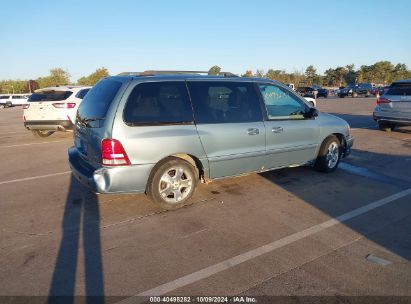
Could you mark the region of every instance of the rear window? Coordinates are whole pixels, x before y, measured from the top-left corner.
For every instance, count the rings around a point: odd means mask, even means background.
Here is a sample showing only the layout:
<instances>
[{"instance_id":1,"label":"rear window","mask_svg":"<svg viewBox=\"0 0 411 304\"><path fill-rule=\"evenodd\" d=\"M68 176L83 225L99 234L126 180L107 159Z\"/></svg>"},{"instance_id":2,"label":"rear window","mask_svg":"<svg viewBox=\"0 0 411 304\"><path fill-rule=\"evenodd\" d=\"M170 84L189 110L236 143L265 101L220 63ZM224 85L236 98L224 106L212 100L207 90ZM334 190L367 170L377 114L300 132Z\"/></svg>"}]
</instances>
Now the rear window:
<instances>
[{"instance_id":1,"label":"rear window","mask_svg":"<svg viewBox=\"0 0 411 304\"><path fill-rule=\"evenodd\" d=\"M0 96L0 99L9 99L9 96Z\"/></svg>"},{"instance_id":2,"label":"rear window","mask_svg":"<svg viewBox=\"0 0 411 304\"><path fill-rule=\"evenodd\" d=\"M128 98L124 111L123 118L126 123L130 125L149 124L170 124L193 123L193 116L190 102L189 100L186 86L184 82L150 82L140 84L135 87Z\"/></svg>"},{"instance_id":3,"label":"rear window","mask_svg":"<svg viewBox=\"0 0 411 304\"><path fill-rule=\"evenodd\" d=\"M396 83L391 85L386 93L388 95L400 95L411 96L411 83Z\"/></svg>"},{"instance_id":4,"label":"rear window","mask_svg":"<svg viewBox=\"0 0 411 304\"><path fill-rule=\"evenodd\" d=\"M59 101L66 100L69 96L73 95L71 91L57 91L51 90L53 91L44 91L36 93L33 93L30 97L28 101L31 102L50 101Z\"/></svg>"},{"instance_id":5,"label":"rear window","mask_svg":"<svg viewBox=\"0 0 411 304\"><path fill-rule=\"evenodd\" d=\"M78 114L81 119L90 118L104 118L111 103L114 98L118 92L122 84L121 82L106 79L97 83L85 96L79 107Z\"/></svg>"}]
</instances>

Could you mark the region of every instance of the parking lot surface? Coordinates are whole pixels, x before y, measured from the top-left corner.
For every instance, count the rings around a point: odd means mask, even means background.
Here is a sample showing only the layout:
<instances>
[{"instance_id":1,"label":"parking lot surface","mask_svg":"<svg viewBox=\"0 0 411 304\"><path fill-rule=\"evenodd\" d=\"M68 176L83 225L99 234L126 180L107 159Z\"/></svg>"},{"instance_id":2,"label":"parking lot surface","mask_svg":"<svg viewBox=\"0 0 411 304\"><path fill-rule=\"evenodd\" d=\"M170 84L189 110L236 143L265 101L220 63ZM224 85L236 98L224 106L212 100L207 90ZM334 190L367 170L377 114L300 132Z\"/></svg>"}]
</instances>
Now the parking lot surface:
<instances>
[{"instance_id":1,"label":"parking lot surface","mask_svg":"<svg viewBox=\"0 0 411 304\"><path fill-rule=\"evenodd\" d=\"M164 212L141 194L127 195L94 195L70 176L66 150L73 142L72 133L56 133L47 138L35 138L23 127L21 107L0 110L0 150L2 158L0 183L0 296L94 295L115 296L108 302L127 301L134 295L209 295L354 296L381 295L411 296L411 128L403 128L390 132L379 131L371 116L375 98L320 98L317 105L320 110L342 117L350 123L355 140L354 149L349 158L344 159L337 171L331 174L319 173L308 167L293 168L216 181L199 187L192 204L176 211Z\"/></svg>"}]
</instances>

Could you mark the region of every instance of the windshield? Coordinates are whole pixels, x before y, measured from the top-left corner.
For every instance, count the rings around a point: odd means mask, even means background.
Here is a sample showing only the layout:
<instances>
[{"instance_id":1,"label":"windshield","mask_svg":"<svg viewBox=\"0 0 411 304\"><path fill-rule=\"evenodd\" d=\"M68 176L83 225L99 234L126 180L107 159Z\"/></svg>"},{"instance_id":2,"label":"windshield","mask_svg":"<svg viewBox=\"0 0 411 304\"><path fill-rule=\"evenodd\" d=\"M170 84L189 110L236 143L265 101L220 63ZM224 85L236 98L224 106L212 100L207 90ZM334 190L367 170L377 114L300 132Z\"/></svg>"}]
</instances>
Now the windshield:
<instances>
[{"instance_id":1,"label":"windshield","mask_svg":"<svg viewBox=\"0 0 411 304\"><path fill-rule=\"evenodd\" d=\"M68 97L72 95L72 91L56 91L53 90L49 91L43 91L35 93L33 93L30 97L28 101L31 102L50 101L59 101L67 99Z\"/></svg>"}]
</instances>

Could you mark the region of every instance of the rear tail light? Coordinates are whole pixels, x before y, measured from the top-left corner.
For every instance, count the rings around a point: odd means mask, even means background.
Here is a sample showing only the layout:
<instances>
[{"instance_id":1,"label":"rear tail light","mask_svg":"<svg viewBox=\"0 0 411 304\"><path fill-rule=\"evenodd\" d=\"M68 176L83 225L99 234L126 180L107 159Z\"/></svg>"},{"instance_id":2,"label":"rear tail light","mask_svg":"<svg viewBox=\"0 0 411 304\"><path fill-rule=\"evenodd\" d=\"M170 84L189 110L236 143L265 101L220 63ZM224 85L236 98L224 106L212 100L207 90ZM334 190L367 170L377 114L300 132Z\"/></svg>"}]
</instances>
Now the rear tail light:
<instances>
[{"instance_id":1,"label":"rear tail light","mask_svg":"<svg viewBox=\"0 0 411 304\"><path fill-rule=\"evenodd\" d=\"M28 104L24 104L23 107L23 109L28 109L30 105Z\"/></svg>"},{"instance_id":2,"label":"rear tail light","mask_svg":"<svg viewBox=\"0 0 411 304\"><path fill-rule=\"evenodd\" d=\"M391 100L384 98L378 98L377 101L377 105L383 104L387 104L391 103Z\"/></svg>"},{"instance_id":3,"label":"rear tail light","mask_svg":"<svg viewBox=\"0 0 411 304\"><path fill-rule=\"evenodd\" d=\"M103 139L101 147L102 159L102 164L108 166L120 166L129 165L131 164L127 155L120 141L113 139Z\"/></svg>"},{"instance_id":4,"label":"rear tail light","mask_svg":"<svg viewBox=\"0 0 411 304\"><path fill-rule=\"evenodd\" d=\"M61 108L70 109L75 107L77 105L74 103L53 103L52 105L56 108Z\"/></svg>"}]
</instances>

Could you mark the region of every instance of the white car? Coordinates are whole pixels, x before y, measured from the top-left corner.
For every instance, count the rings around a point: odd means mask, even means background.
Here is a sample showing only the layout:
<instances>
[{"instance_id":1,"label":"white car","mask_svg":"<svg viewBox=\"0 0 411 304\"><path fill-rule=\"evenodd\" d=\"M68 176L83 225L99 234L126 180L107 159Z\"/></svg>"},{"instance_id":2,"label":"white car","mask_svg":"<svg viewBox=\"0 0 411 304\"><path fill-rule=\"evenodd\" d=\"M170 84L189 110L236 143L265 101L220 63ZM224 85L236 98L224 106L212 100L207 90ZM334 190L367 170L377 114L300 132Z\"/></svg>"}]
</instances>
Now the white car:
<instances>
[{"instance_id":1,"label":"white car","mask_svg":"<svg viewBox=\"0 0 411 304\"><path fill-rule=\"evenodd\" d=\"M308 103L309 104L314 107L316 107L316 100L314 98L308 97L304 97L304 98Z\"/></svg>"},{"instance_id":2,"label":"white car","mask_svg":"<svg viewBox=\"0 0 411 304\"><path fill-rule=\"evenodd\" d=\"M3 108L15 106L20 106L26 104L30 95L28 94L0 94L0 108Z\"/></svg>"},{"instance_id":3,"label":"white car","mask_svg":"<svg viewBox=\"0 0 411 304\"><path fill-rule=\"evenodd\" d=\"M57 87L50 87L37 90L31 95L26 105L23 106L24 111L23 115L24 125L27 129L32 131L35 136L44 137L50 136L52 134L56 131L71 131L75 122L77 110L80 103L91 87L79 86L59 86Z\"/></svg>"}]
</instances>

